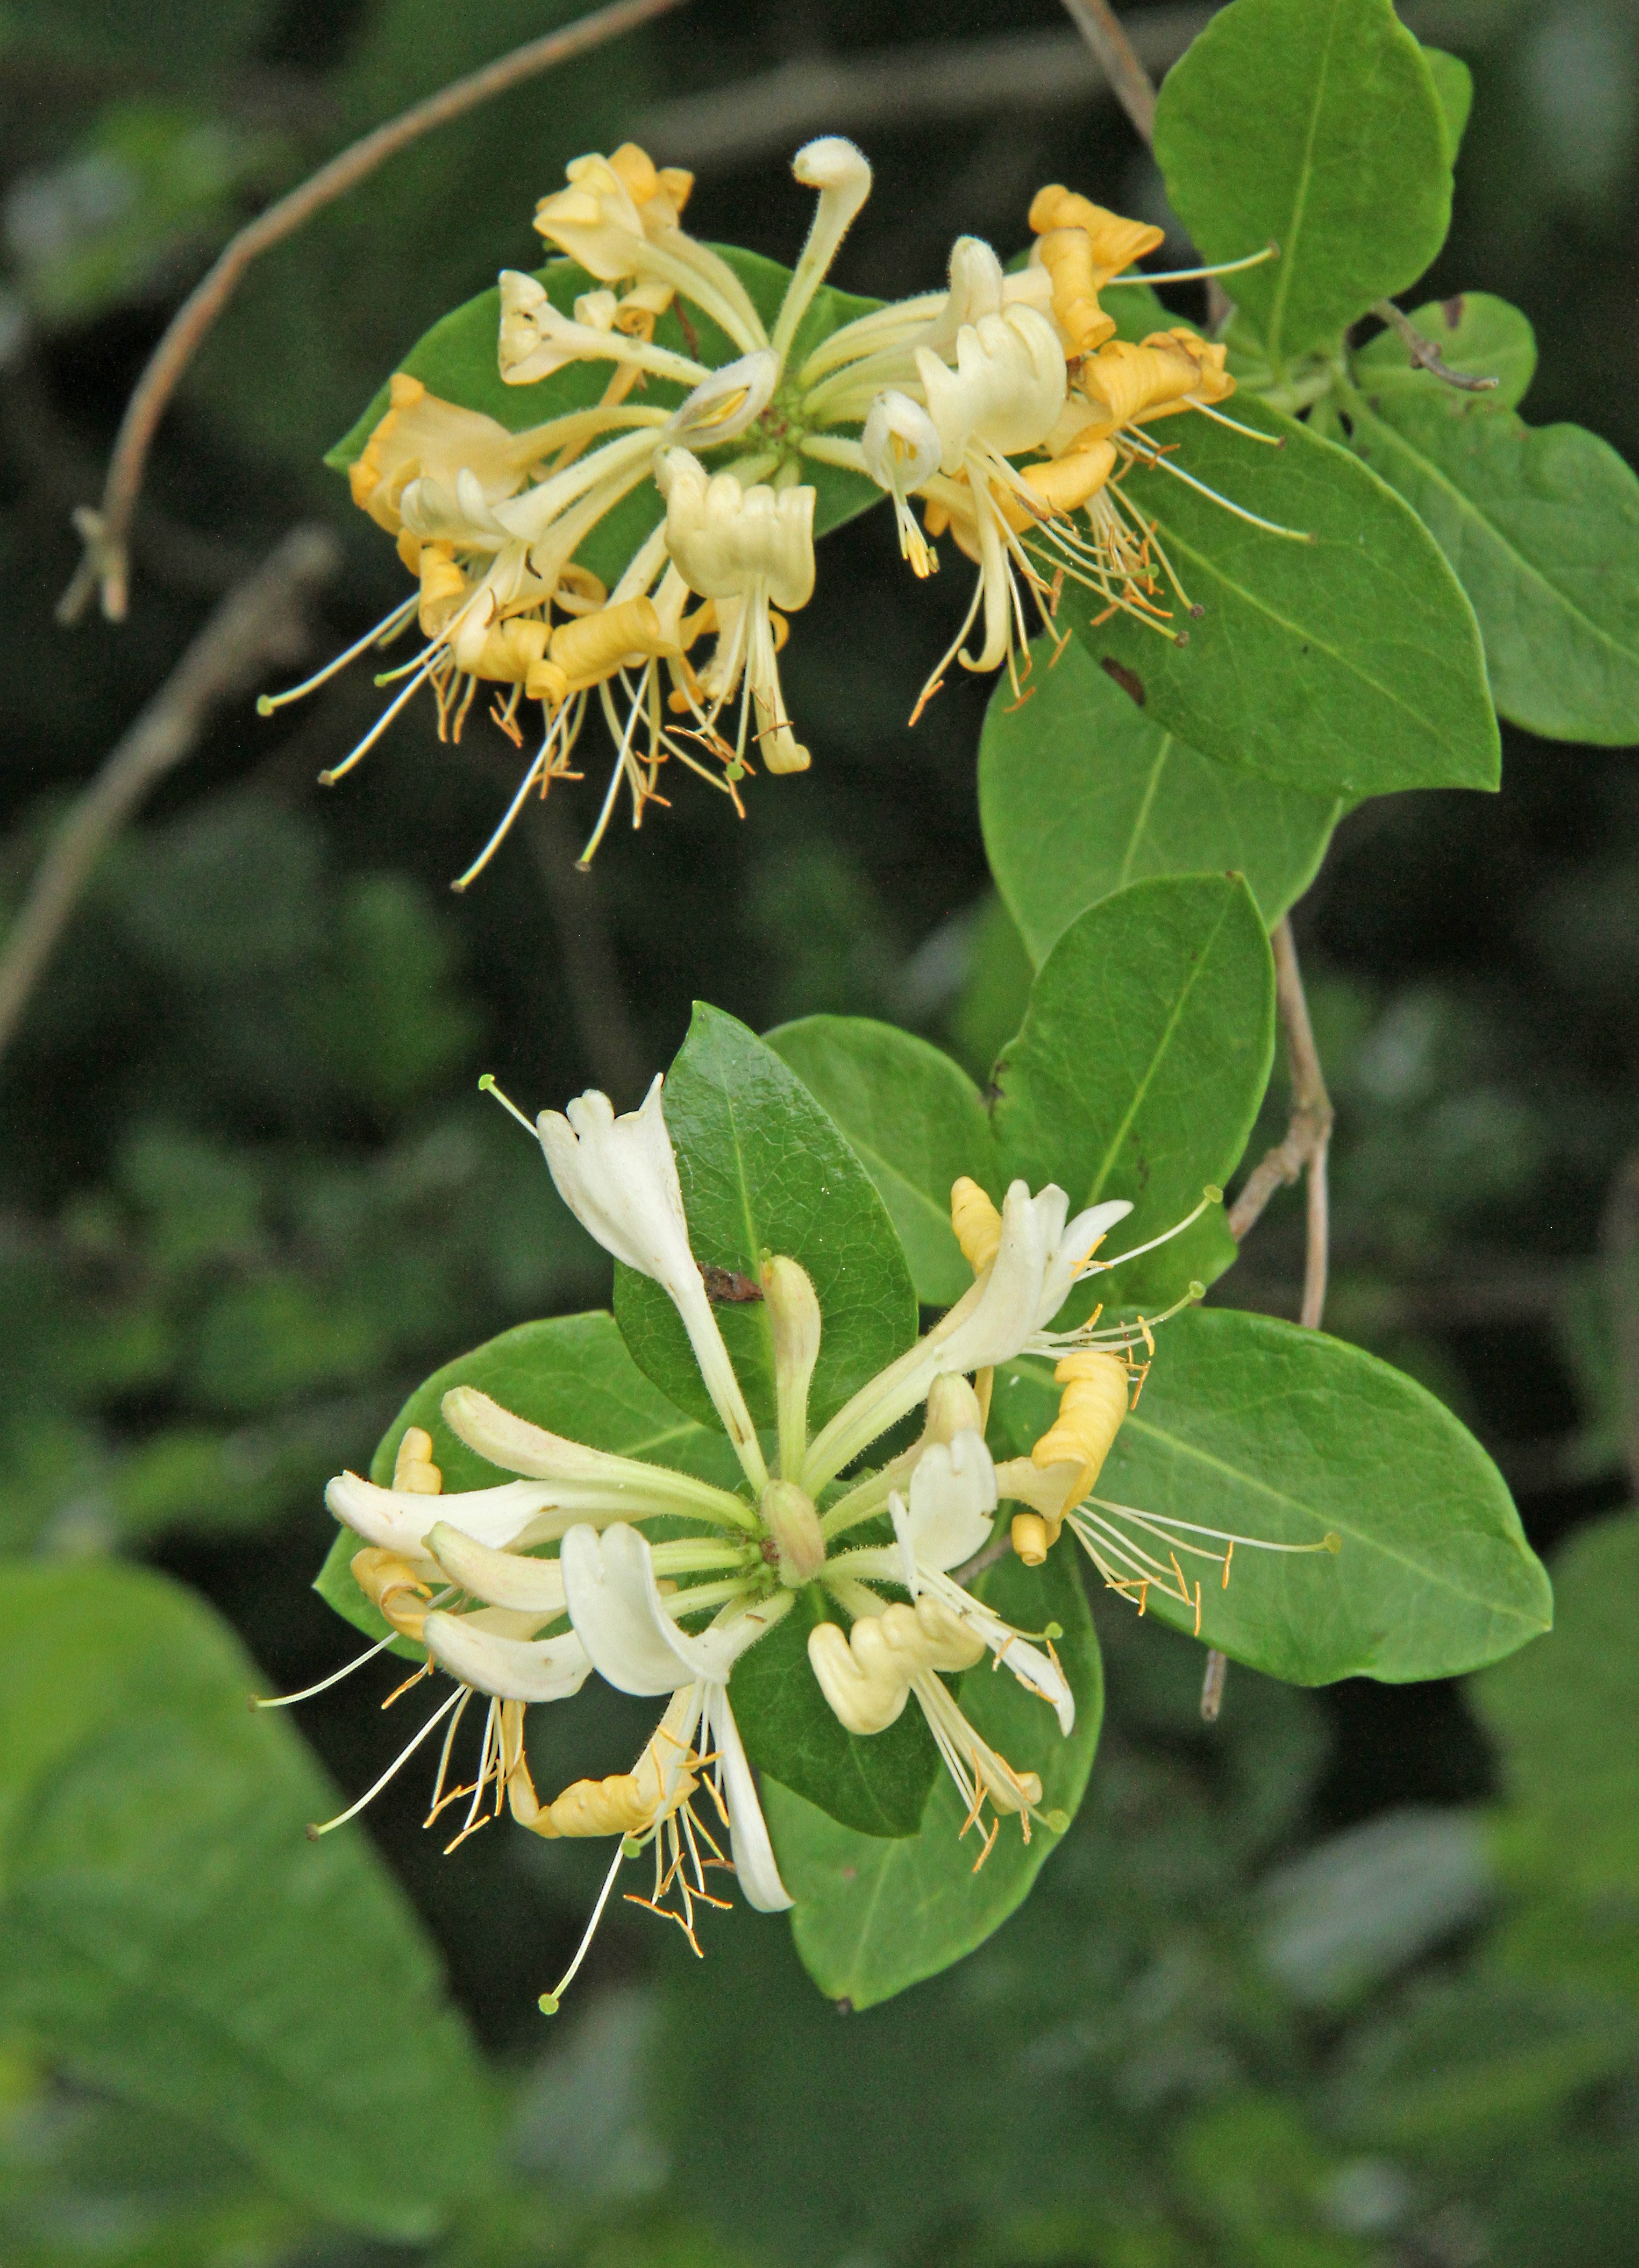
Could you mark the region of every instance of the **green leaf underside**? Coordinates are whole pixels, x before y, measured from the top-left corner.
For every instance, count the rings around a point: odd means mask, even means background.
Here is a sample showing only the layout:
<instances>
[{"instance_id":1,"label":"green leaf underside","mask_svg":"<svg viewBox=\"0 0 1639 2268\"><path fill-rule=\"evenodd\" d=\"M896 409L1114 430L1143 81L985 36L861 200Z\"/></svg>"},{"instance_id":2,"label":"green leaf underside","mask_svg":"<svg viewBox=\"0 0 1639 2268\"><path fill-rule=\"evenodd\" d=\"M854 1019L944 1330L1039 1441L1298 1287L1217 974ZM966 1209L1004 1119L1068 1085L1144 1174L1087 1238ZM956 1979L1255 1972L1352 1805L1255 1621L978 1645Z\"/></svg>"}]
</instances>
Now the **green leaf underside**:
<instances>
[{"instance_id":1,"label":"green leaf underside","mask_svg":"<svg viewBox=\"0 0 1639 2268\"><path fill-rule=\"evenodd\" d=\"M1003 1175L1066 1188L1073 1211L1114 1196L1130 1198L1136 1210L1112 1234L1107 1255L1143 1243L1173 1226L1196 1205L1207 1182L1223 1183L1240 1157L1267 1086L1274 1043L1274 968L1261 916L1239 877L1200 876L1137 883L1091 908L1059 939L1038 975L1023 1027L996 1065L994 1123ZM1209 1282L1235 1255L1218 1208L1183 1235L1096 1285L1110 1305L1159 1307L1180 1295L1194 1278Z\"/></svg>"},{"instance_id":2,"label":"green leaf underside","mask_svg":"<svg viewBox=\"0 0 1639 2268\"><path fill-rule=\"evenodd\" d=\"M981 818L991 872L1033 960L1040 964L1066 928L1086 908L1136 880L1216 870L1244 873L1267 924L1273 924L1309 886L1341 808L1203 757L1137 708L1077 641L1057 653L1045 635L1033 644L1029 697L1020 705L1007 685L997 687L988 709L978 762Z\"/></svg>"},{"instance_id":3,"label":"green leaf underside","mask_svg":"<svg viewBox=\"0 0 1639 2268\"><path fill-rule=\"evenodd\" d=\"M409 1905L358 1830L309 1844L303 1825L339 1809L341 1800L284 1719L248 1713L245 1697L265 1682L210 1609L162 1577L112 1563L71 1566L12 1564L6 1574L14 1624L0 1668L0 1874L8 1952L0 2023L31 2034L79 2080L202 2127L247 2155L283 2190L334 2219L405 2242L432 2235L458 2199L482 2183L494 2145L484 2080L466 2031L445 1999L437 1962Z\"/></svg>"},{"instance_id":4,"label":"green leaf underside","mask_svg":"<svg viewBox=\"0 0 1639 2268\"><path fill-rule=\"evenodd\" d=\"M785 1254L807 1270L820 1306L824 1330L810 1392L810 1426L816 1431L860 1387L912 1343L918 1325L915 1292L892 1221L868 1174L830 1118L777 1055L734 1018L697 1003L688 1035L666 1079L664 1101L695 1257L702 1266L739 1273L755 1284L762 1253ZM616 1263L614 1312L632 1355L663 1392L688 1414L717 1424L680 1319L660 1285ZM761 1301L717 1305L716 1316L758 1427L775 1424L770 1333Z\"/></svg>"},{"instance_id":5,"label":"green leaf underside","mask_svg":"<svg viewBox=\"0 0 1639 2268\"><path fill-rule=\"evenodd\" d=\"M1274 240L1279 259L1230 279L1231 292L1261 335L1277 372L1292 357L1327 345L1376 300L1412 285L1440 250L1449 225L1452 187L1447 121L1428 62L1387 0L1233 0L1204 30L1163 82L1153 140L1171 202L1208 261L1237 259Z\"/></svg>"},{"instance_id":6,"label":"green leaf underside","mask_svg":"<svg viewBox=\"0 0 1639 2268\"><path fill-rule=\"evenodd\" d=\"M900 1240L921 1304L948 1307L969 1288L974 1278L951 1226L951 1184L964 1174L999 1197L999 1174L989 1123L980 1092L964 1071L939 1049L900 1029L865 1018L820 1015L784 1025L768 1035L768 1043L801 1079L843 1133L877 1187Z\"/></svg>"},{"instance_id":7,"label":"green leaf underside","mask_svg":"<svg viewBox=\"0 0 1639 2268\"><path fill-rule=\"evenodd\" d=\"M951 1965L984 1941L1022 1902L1059 1837L1038 1824L1025 1845L1018 1820L1004 1817L989 1859L975 1874L978 1828L961 1837L964 1807L949 1775L940 1770L917 1837L889 1842L855 1834L778 1786L764 1786L765 1805L783 1879L797 1901L792 1928L798 1955L822 1992L861 2012ZM1019 1771L1034 1770L1043 1781L1043 1808L1075 1815L1091 1770L1102 1712L1102 1679L1097 1645L1077 1570L1064 1554L1033 1572L1010 1557L979 1578L976 1593L1017 1626L1039 1630L1049 1618L1063 1627L1055 1645L1077 1699L1077 1726L1065 1739L1047 1705L986 1660L966 1674L958 1692L960 1705L980 1734Z\"/></svg>"},{"instance_id":8,"label":"green leaf underside","mask_svg":"<svg viewBox=\"0 0 1639 2268\"><path fill-rule=\"evenodd\" d=\"M1499 1660L1551 1626L1552 1594L1494 1463L1459 1421L1421 1386L1362 1351L1276 1319L1210 1307L1186 1313L1163 1329L1136 1411L1125 1421L1095 1488L1101 1498L1271 1542L1309 1543L1337 1533L1341 1551L1281 1554L1237 1549L1226 1589L1218 1566L1178 1550L1188 1579L1201 1581L1201 1642L1290 1683L1317 1684L1358 1674L1393 1683L1454 1675ZM1052 1419L1059 1399L1046 1366L1025 1363L997 1382L991 1439L1019 1454ZM1147 1612L1192 1633L1195 1615L1151 1588ZM1137 1539L1165 1565L1168 1544L1140 1533Z\"/></svg>"},{"instance_id":9,"label":"green leaf underside","mask_svg":"<svg viewBox=\"0 0 1639 2268\"><path fill-rule=\"evenodd\" d=\"M457 1526L459 1491L498 1485L511 1478L456 1439L440 1412L444 1395L457 1385L473 1385L519 1417L584 1445L677 1469L732 1489L741 1477L738 1462L721 1429L702 1425L673 1405L634 1362L611 1314L594 1313L521 1324L448 1363L415 1390L394 1419L374 1454L370 1476L380 1485L390 1485L400 1439L411 1424L428 1431ZM374 1639L387 1635L388 1626L353 1580L349 1565L363 1540L345 1528L340 1529L314 1587L337 1613ZM422 1650L401 1638L393 1649L409 1659L422 1659Z\"/></svg>"},{"instance_id":10,"label":"green leaf underside","mask_svg":"<svg viewBox=\"0 0 1639 2268\"><path fill-rule=\"evenodd\" d=\"M1448 164L1455 165L1472 109L1474 89L1473 72L1460 57L1444 50L1423 44L1422 49L1441 109Z\"/></svg>"},{"instance_id":11,"label":"green leaf underside","mask_svg":"<svg viewBox=\"0 0 1639 2268\"><path fill-rule=\"evenodd\" d=\"M1484 408L1516 408L1535 376L1537 356L1534 332L1527 316L1506 301L1483 292L1466 292L1410 310L1409 320L1431 342L1448 367L1466 376L1497 378L1498 387L1481 398ZM1462 407L1446 382L1413 364L1406 344L1393 328L1385 328L1351 357L1355 380L1374 400L1401 396Z\"/></svg>"},{"instance_id":12,"label":"green leaf underside","mask_svg":"<svg viewBox=\"0 0 1639 2268\"><path fill-rule=\"evenodd\" d=\"M1174 612L1189 641L1182 647L1121 613L1094 629L1091 594L1068 584L1060 618L1079 630L1098 660L1112 659L1150 718L1205 754L1319 798L1356 798L1416 786L1496 787L1501 748L1474 613L1437 545L1408 505L1343 450L1243 394L1232 404L1237 419L1285 439L1278 451L1191 416L1185 431L1162 433L1186 470L1228 499L1315 541L1301 542L1253 527L1162 471L1134 471L1123 484L1135 510L1153 520L1190 601L1207 609L1201 620Z\"/></svg>"},{"instance_id":13,"label":"green leaf underside","mask_svg":"<svg viewBox=\"0 0 1639 2268\"><path fill-rule=\"evenodd\" d=\"M1437 399L1400 388L1349 399L1353 446L1416 511L1460 578L1479 617L1496 707L1506 718L1546 737L1623 746L1639 740L1639 477L1605 441L1572 423L1532 429L1510 410L1467 402L1444 388Z\"/></svg>"},{"instance_id":14,"label":"green leaf underside","mask_svg":"<svg viewBox=\"0 0 1639 2268\"><path fill-rule=\"evenodd\" d=\"M397 368L423 380L430 393L493 417L510 431L520 431L600 400L617 364L578 362L533 385L507 386L498 371L499 292L493 287L439 320L411 349ZM609 513L577 551L577 559L610 585L663 513L662 500L651 482L645 482ZM814 532L822 534L882 501L882 491L864 476L804 459L802 478L817 490ZM687 338L674 305L656 326L655 342L717 368L738 357L742 350L691 302L687 310L695 339ZM794 369L830 333L881 304L821 285L797 333L787 366ZM771 331L790 272L775 261L736 247L714 247L738 276ZM559 312L570 313L576 298L602 286L574 262L556 259L536 272ZM326 465L342 472L357 458L389 403L385 384L350 431L326 455ZM630 399L671 408L686 396L686 387L650 377ZM744 437L724 453L703 453L719 468L751 446Z\"/></svg>"},{"instance_id":15,"label":"green leaf underside","mask_svg":"<svg viewBox=\"0 0 1639 2268\"><path fill-rule=\"evenodd\" d=\"M884 1733L864 1738L848 1732L825 1702L805 1652L809 1630L827 1620L848 1628L848 1617L815 1587L808 1587L770 1635L742 1656L732 1675L731 1698L749 1759L756 1768L850 1831L872 1839L912 1837L917 1834L938 1765L937 1753L921 1712L912 1705Z\"/></svg>"}]
</instances>

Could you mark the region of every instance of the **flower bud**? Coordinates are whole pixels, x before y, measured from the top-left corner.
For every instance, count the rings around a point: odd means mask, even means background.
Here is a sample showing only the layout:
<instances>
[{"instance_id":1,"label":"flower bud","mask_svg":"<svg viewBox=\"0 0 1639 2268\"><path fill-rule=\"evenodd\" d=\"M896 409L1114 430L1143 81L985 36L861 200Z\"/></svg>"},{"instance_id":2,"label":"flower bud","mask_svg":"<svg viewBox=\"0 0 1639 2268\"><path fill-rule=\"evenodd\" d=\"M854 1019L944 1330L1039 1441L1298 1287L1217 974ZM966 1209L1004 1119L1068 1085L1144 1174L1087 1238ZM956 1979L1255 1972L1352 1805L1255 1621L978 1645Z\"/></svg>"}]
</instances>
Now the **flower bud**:
<instances>
[{"instance_id":1,"label":"flower bud","mask_svg":"<svg viewBox=\"0 0 1639 2268\"><path fill-rule=\"evenodd\" d=\"M795 1589L815 1579L825 1563L826 1550L817 1511L811 1498L792 1482L778 1479L770 1482L761 1498L761 1513L777 1552L780 1580L786 1587Z\"/></svg>"}]
</instances>

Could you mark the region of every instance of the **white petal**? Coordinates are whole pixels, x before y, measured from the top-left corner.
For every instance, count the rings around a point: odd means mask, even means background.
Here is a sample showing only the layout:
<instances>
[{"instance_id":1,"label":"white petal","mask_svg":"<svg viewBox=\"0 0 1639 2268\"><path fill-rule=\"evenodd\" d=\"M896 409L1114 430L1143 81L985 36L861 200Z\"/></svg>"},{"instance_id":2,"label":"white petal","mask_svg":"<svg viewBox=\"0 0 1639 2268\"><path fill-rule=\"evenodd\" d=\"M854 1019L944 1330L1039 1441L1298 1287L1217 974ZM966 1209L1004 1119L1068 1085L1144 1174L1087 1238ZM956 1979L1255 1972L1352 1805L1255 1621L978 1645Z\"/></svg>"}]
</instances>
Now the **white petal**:
<instances>
[{"instance_id":1,"label":"white petal","mask_svg":"<svg viewBox=\"0 0 1639 2268\"><path fill-rule=\"evenodd\" d=\"M646 1543L634 1528L617 1524L602 1537L587 1525L572 1528L562 1541L562 1561L570 1614L593 1663L606 1681L621 1690L644 1697L669 1693L690 1681L692 1673L671 1644Z\"/></svg>"},{"instance_id":2,"label":"white petal","mask_svg":"<svg viewBox=\"0 0 1639 2268\"><path fill-rule=\"evenodd\" d=\"M541 1492L548 1504L578 1519L597 1513L623 1513L634 1521L660 1512L698 1514L719 1522L745 1525L748 1508L741 1498L692 1476L588 1447L555 1434L509 1411L475 1387L457 1387L445 1393L441 1413L458 1438L479 1454L501 1468L551 1485Z\"/></svg>"},{"instance_id":3,"label":"white petal","mask_svg":"<svg viewBox=\"0 0 1639 2268\"><path fill-rule=\"evenodd\" d=\"M1060 1235L1044 1273L1042 1292L1039 1302L1037 1329L1044 1328L1058 1311L1080 1271L1113 1226L1128 1216L1134 1208L1128 1200L1108 1200L1084 1211L1068 1222Z\"/></svg>"},{"instance_id":4,"label":"white petal","mask_svg":"<svg viewBox=\"0 0 1639 2268\"><path fill-rule=\"evenodd\" d=\"M334 1516L372 1544L426 1557L424 1540L430 1528L443 1521L480 1543L500 1549L521 1535L554 1495L551 1489L537 1482L518 1480L490 1489L432 1496L381 1488L349 1472L329 1482L325 1501Z\"/></svg>"},{"instance_id":5,"label":"white petal","mask_svg":"<svg viewBox=\"0 0 1639 2268\"><path fill-rule=\"evenodd\" d=\"M1050 1183L1033 1197L1022 1179L1014 1181L1003 1200L1001 1242L976 1306L940 1347L939 1368L968 1373L1013 1359L1038 1327L1048 1263L1061 1242L1069 1203L1064 1190Z\"/></svg>"},{"instance_id":6,"label":"white petal","mask_svg":"<svg viewBox=\"0 0 1639 2268\"><path fill-rule=\"evenodd\" d=\"M473 1625L476 1618L437 1611L427 1615L423 1633L430 1657L449 1674L478 1690L502 1698L537 1704L565 1697L577 1691L593 1666L585 1648L573 1630L547 1639L526 1641L506 1638Z\"/></svg>"},{"instance_id":7,"label":"white petal","mask_svg":"<svg viewBox=\"0 0 1639 2268\"><path fill-rule=\"evenodd\" d=\"M989 1540L997 1501L995 1466L982 1437L974 1431L962 1431L948 1444L934 1444L922 1455L911 1476L908 1534L918 1564L943 1572L974 1556Z\"/></svg>"},{"instance_id":8,"label":"white petal","mask_svg":"<svg viewBox=\"0 0 1639 2268\"><path fill-rule=\"evenodd\" d=\"M761 1911L783 1911L795 1904L780 1877L754 1782L725 1688L716 1686L707 1689L706 1704L710 1741L719 1757L723 1791L730 1824L731 1845L739 1884L749 1904Z\"/></svg>"},{"instance_id":9,"label":"white petal","mask_svg":"<svg viewBox=\"0 0 1639 2268\"><path fill-rule=\"evenodd\" d=\"M562 1569L559 1561L490 1549L440 1521L427 1534L424 1547L447 1577L474 1596L496 1607L551 1616L566 1611Z\"/></svg>"}]
</instances>

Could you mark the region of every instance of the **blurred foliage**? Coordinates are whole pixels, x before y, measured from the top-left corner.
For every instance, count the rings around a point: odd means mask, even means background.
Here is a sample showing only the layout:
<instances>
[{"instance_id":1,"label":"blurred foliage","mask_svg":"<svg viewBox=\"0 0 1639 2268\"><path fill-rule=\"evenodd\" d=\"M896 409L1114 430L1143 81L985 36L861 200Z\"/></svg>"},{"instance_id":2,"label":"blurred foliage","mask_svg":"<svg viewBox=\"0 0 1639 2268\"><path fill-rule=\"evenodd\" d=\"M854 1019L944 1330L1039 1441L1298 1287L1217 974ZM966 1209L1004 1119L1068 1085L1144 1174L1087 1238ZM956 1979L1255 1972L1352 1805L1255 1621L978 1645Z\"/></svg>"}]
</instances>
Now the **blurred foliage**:
<instances>
[{"instance_id":1,"label":"blurred foliage","mask_svg":"<svg viewBox=\"0 0 1639 2268\"><path fill-rule=\"evenodd\" d=\"M1193 1647L1101 1607L1113 1705L1090 1801L1028 1907L973 1961L884 2009L841 2020L812 1993L777 1923L738 1915L708 1936L706 1964L636 1914L609 1929L555 2034L532 2011L596 1894L597 1856L481 1837L446 1867L419 1833L418 1791L390 1791L370 1829L423 1912L511 2094L511 2173L429 2250L374 2246L312 2221L224 2144L68 2076L20 2035L0 2056L0 2256L10 2268L364 2268L409 2257L448 2268L1620 2268L1639 2208L1639 2073L1630 1815L1632 1528L1584 1524L1627 1500L1619 1329L1633 1285L1595 1264L1608 1189L1639 1140L1639 779L1628 755L1508 736L1503 795L1396 798L1351 816L1296 924L1334 1101L1333 1328L1413 1370L1481 1430L1559 1565L1562 1635L1459 1694L1348 1687L1315 1697L1233 1672L1220 1726L1200 1727ZM236 711L101 870L0 1079L0 1546L52 1556L138 1552L202 1587L287 1688L336 1666L338 1628L305 1587L329 1527L320 1492L437 1361L524 1318L603 1300L606 1268L555 1202L531 1145L473 1090L483 1068L532 1108L598 1079L628 1104L704 995L758 1028L815 1011L886 1014L944 1041L981 1081L1015 1027L1029 968L985 880L973 776L983 689L952 683L912 734L903 719L966 593L947 575L906 630L893 537L878 515L835 535L789 680L816 751L812 774L759 788L745 828L702 793L606 845L588 882L568 873L582 811L535 813L468 901L445 895L457 846L488 831L509 776L482 727L452 751L414 714L334 797L311 784L372 713L362 678L269 725ZM0 903L14 905L50 821L169 668L217 592L300 511L327 515L351 547L321 637L338 651L398 596L397 568L316 460L430 318L529 252L529 210L570 154L642 129L665 158L667 103L810 55L1057 26L1055 8L699 5L423 143L254 272L160 437L131 622L62 640L48 619L125 394L170 306L239 218L351 136L457 72L577 11L569 0L453 10L423 0L178 0L157 17L91 0L10 0L0 48L7 296L0 305L0 549L13 602ZM1639 453L1634 289L1639 30L1622 0L1547 0L1537 7L1426 11L1476 77L1454 232L1430 289L1496 291L1527 312L1541 348L1532 417L1572 416ZM1111 108L1063 103L870 129L879 185L838 274L865 292L933 281L959 227L1012 248L1022 197L1050 178L1154 210L1156 173ZM790 259L804 210L782 166L758 157L702 165L690 225ZM302 1712L335 1777L362 1788L389 1753L367 1677ZM1296 1312L1301 1209L1279 1199L1224 1287L1238 1304ZM631 1745L631 1705L601 1694L559 1757L568 1773ZM1349 1935L1351 1900L1393 1877L1397 1930ZM1279 1078L1253 1150L1283 1130ZM1343 1963L1332 1998L1303 1948Z\"/></svg>"}]
</instances>

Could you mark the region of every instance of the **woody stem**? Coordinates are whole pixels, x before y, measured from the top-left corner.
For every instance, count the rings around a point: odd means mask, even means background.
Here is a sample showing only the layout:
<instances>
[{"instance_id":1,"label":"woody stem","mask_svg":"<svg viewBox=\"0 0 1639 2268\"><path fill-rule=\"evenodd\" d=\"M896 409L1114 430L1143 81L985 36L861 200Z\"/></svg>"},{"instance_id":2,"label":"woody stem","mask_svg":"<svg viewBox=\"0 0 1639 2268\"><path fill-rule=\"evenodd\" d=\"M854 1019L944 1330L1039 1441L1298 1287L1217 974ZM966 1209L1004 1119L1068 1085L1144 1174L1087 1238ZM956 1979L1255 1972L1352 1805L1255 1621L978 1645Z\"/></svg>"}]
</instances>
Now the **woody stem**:
<instances>
[{"instance_id":1,"label":"woody stem","mask_svg":"<svg viewBox=\"0 0 1639 2268\"><path fill-rule=\"evenodd\" d=\"M1094 55L1136 130L1147 145L1151 143L1157 96L1154 85L1108 0L1063 0L1067 12Z\"/></svg>"}]
</instances>

